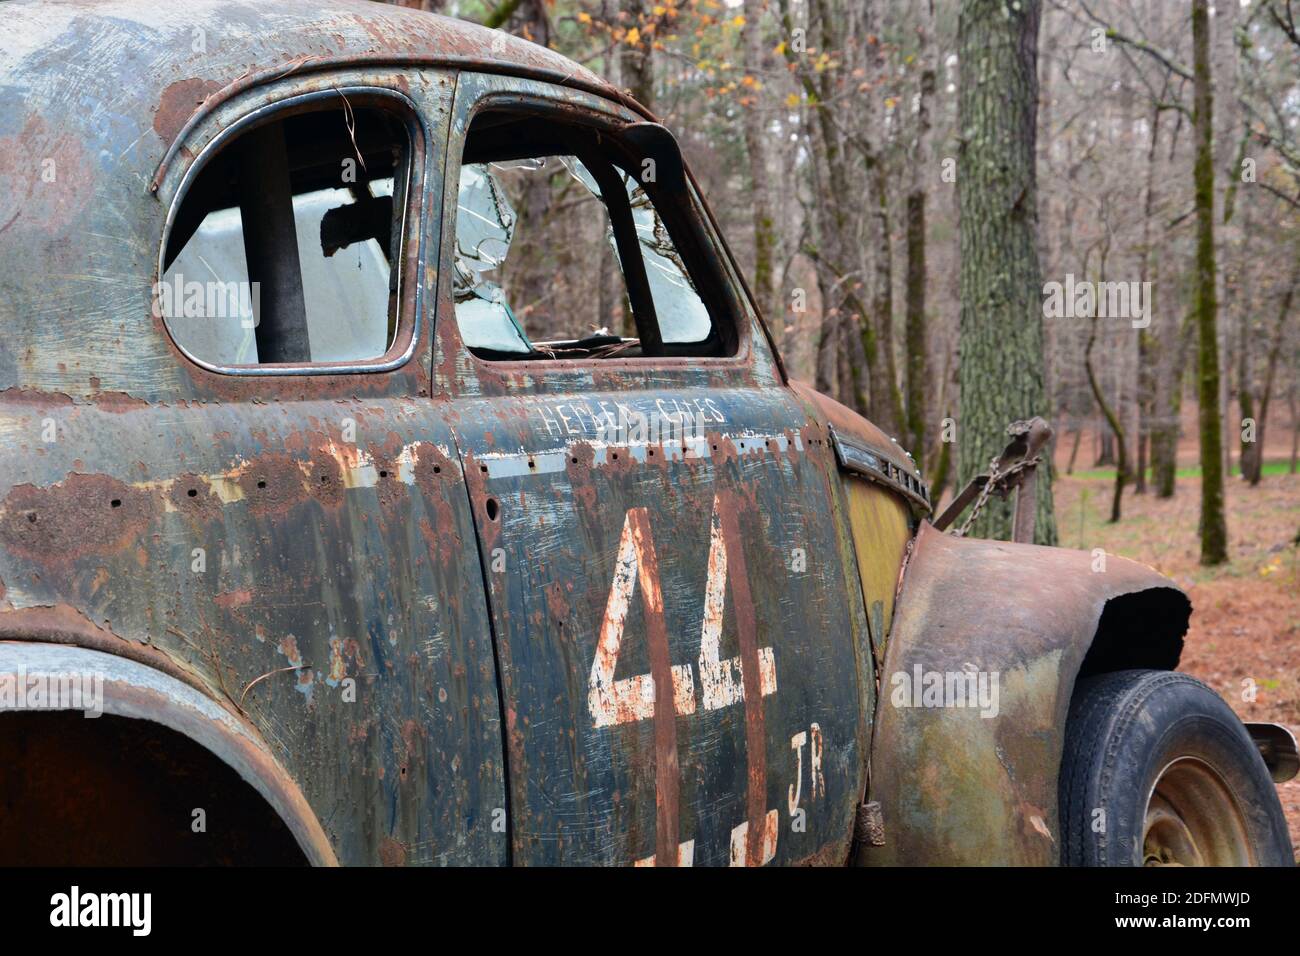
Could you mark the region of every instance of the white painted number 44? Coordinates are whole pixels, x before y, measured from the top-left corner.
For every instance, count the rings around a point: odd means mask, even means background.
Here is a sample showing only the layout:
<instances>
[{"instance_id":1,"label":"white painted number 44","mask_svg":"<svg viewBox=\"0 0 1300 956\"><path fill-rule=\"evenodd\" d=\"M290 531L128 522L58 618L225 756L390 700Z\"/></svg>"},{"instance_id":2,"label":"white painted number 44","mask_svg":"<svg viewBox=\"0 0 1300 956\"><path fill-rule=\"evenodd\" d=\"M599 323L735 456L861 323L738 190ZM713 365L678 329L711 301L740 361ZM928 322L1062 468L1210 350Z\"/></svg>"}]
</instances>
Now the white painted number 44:
<instances>
[{"instance_id":1,"label":"white painted number 44","mask_svg":"<svg viewBox=\"0 0 1300 956\"><path fill-rule=\"evenodd\" d=\"M667 658L667 644L657 558L645 508L633 508L627 513L620 538L615 568L589 680L589 708L597 728L652 718L655 714L656 692L654 661ZM712 517L699 658L701 705L705 711L716 710L744 700L743 663L739 655L721 660L720 649L727 590L728 568L727 541L722 529L718 500L715 496ZM639 583L641 591L652 672L621 679L614 677L630 602ZM674 713L687 716L697 711L693 670L689 664L669 666ZM778 686L772 647L758 648L759 685L762 697L774 694Z\"/></svg>"}]
</instances>

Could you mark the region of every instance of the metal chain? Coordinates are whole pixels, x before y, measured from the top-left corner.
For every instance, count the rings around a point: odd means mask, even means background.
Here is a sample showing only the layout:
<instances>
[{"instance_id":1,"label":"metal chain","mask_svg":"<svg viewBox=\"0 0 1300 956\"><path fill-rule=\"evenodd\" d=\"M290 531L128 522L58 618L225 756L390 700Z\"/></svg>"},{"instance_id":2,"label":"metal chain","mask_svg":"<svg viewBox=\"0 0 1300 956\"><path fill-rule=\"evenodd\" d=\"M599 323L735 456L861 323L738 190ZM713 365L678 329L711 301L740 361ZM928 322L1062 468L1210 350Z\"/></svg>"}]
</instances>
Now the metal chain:
<instances>
[{"instance_id":1,"label":"metal chain","mask_svg":"<svg viewBox=\"0 0 1300 956\"><path fill-rule=\"evenodd\" d=\"M966 519L954 533L955 537L963 537L968 531L978 517L995 487L1017 473L1024 471L1041 463L1041 455L1028 459L1021 459L1005 471L999 471L997 457L991 461L988 478L971 508Z\"/></svg>"}]
</instances>

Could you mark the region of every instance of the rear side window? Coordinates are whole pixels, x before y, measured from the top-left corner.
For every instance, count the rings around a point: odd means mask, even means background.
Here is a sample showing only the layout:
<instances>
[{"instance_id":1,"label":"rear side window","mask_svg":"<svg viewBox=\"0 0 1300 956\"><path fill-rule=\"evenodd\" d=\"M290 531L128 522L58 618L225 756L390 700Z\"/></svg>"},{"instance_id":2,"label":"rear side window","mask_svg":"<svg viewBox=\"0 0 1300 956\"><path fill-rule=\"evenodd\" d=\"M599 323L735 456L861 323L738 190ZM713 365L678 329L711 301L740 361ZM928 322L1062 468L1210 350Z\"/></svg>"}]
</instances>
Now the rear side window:
<instances>
[{"instance_id":1,"label":"rear side window","mask_svg":"<svg viewBox=\"0 0 1300 956\"><path fill-rule=\"evenodd\" d=\"M482 359L560 360L667 355L717 356L735 354L735 321L720 291L723 281L700 253L698 231L692 236L690 203L683 190L667 190L650 158L596 129L555 117L490 109L476 116L467 135L459 179L452 270L456 322L464 345Z\"/></svg>"},{"instance_id":2,"label":"rear side window","mask_svg":"<svg viewBox=\"0 0 1300 956\"><path fill-rule=\"evenodd\" d=\"M340 94L323 107L274 119L240 133L207 162L182 198L169 234L154 306L179 346L196 360L219 367L342 364L380 360L395 346L399 331L405 211L411 164L410 119L388 106L352 104Z\"/></svg>"}]
</instances>

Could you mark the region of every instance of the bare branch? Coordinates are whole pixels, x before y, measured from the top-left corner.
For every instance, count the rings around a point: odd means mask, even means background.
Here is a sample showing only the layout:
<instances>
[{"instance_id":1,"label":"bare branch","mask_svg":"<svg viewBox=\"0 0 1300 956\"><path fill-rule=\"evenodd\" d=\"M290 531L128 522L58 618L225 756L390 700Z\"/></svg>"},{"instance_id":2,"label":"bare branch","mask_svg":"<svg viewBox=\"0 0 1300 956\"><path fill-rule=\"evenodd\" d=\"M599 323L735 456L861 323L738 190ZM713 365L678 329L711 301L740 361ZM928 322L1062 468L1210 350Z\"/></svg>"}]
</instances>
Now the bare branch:
<instances>
[{"instance_id":1,"label":"bare branch","mask_svg":"<svg viewBox=\"0 0 1300 956\"><path fill-rule=\"evenodd\" d=\"M1286 35L1295 46L1300 47L1300 31L1297 27L1294 14L1291 8L1291 1L1287 0L1285 7L1285 16L1279 13L1277 0L1265 0L1265 7L1273 21Z\"/></svg>"},{"instance_id":2,"label":"bare branch","mask_svg":"<svg viewBox=\"0 0 1300 956\"><path fill-rule=\"evenodd\" d=\"M1289 196L1267 183L1260 181L1255 184L1260 186L1278 198L1289 204L1297 209L1300 209L1300 198L1294 198Z\"/></svg>"},{"instance_id":3,"label":"bare branch","mask_svg":"<svg viewBox=\"0 0 1300 956\"><path fill-rule=\"evenodd\" d=\"M1161 50L1146 40L1125 35L1116 30L1105 21L1095 15L1083 0L1079 0L1079 5L1093 22L1104 28L1107 38L1145 53L1154 58L1172 72L1188 80L1192 80L1192 73L1175 60L1171 51Z\"/></svg>"}]
</instances>

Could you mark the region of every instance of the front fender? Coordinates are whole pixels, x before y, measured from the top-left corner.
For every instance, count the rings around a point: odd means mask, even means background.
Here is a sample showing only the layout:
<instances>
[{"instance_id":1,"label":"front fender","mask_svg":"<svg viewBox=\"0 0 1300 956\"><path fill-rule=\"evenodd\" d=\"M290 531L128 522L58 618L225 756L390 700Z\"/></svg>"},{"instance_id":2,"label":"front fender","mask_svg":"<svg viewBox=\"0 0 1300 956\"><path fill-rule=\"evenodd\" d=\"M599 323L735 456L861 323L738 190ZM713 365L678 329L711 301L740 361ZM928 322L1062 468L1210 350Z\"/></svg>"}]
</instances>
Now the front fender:
<instances>
[{"instance_id":1,"label":"front fender","mask_svg":"<svg viewBox=\"0 0 1300 956\"><path fill-rule=\"evenodd\" d=\"M1171 581L1137 562L1110 555L944 535L926 523L917 536L904 576L881 675L872 747L868 799L880 803L885 844L863 847L858 862L873 865L1055 865L1059 861L1057 782L1071 693L1079 675L1133 667L1172 669L1177 664L1191 611L1190 601ZM947 693L925 694L937 678L944 674ZM962 700L959 689L985 689L985 696Z\"/></svg>"}]
</instances>

